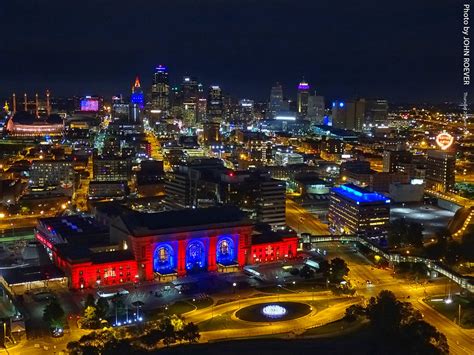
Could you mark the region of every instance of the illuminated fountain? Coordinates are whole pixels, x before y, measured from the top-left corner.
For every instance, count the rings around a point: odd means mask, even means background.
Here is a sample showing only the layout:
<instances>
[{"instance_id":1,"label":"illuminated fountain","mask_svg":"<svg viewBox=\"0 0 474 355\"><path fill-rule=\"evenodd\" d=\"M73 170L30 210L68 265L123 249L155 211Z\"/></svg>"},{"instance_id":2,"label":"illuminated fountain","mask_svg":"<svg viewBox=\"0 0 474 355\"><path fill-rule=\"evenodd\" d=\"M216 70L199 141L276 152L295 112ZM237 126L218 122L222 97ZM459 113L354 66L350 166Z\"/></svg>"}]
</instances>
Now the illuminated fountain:
<instances>
[{"instance_id":1,"label":"illuminated fountain","mask_svg":"<svg viewBox=\"0 0 474 355\"><path fill-rule=\"evenodd\" d=\"M262 308L262 314L267 317L270 318L274 319L276 318L280 318L286 315L287 311L287 309L286 308L276 304L272 304L266 306Z\"/></svg>"}]
</instances>

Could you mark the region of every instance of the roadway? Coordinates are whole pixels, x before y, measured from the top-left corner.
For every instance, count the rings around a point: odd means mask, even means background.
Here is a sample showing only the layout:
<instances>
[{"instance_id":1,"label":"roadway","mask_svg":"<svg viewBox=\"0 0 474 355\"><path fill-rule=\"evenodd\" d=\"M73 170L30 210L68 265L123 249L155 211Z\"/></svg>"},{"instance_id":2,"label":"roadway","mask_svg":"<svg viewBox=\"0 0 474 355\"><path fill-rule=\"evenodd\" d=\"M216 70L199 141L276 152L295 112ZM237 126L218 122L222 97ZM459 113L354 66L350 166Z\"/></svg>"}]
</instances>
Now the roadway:
<instances>
[{"instance_id":1,"label":"roadway","mask_svg":"<svg viewBox=\"0 0 474 355\"><path fill-rule=\"evenodd\" d=\"M474 329L464 329L442 315L425 303L423 299L427 297L438 296L446 293L447 286L445 278L433 283L428 283L423 285L412 283L405 279L399 279L395 278L391 270L385 270L374 267L369 260L359 253L354 251L350 245L345 245L333 243L331 245L322 243L321 248L326 248L328 253L328 258L340 257L346 261L350 270L349 279L354 283L357 288L357 294L361 295L367 298L375 296L382 290L386 289L391 291L401 300L410 301L415 309L419 310L423 315L425 320L434 326L447 337L451 352L454 354L472 354L474 339ZM452 284L452 292L459 291L456 285ZM373 285L367 286L367 280L371 281Z\"/></svg>"},{"instance_id":2,"label":"roadway","mask_svg":"<svg viewBox=\"0 0 474 355\"><path fill-rule=\"evenodd\" d=\"M315 235L329 235L328 225L320 221L316 216L312 214L293 200L286 198L286 223L298 233L309 233Z\"/></svg>"}]
</instances>

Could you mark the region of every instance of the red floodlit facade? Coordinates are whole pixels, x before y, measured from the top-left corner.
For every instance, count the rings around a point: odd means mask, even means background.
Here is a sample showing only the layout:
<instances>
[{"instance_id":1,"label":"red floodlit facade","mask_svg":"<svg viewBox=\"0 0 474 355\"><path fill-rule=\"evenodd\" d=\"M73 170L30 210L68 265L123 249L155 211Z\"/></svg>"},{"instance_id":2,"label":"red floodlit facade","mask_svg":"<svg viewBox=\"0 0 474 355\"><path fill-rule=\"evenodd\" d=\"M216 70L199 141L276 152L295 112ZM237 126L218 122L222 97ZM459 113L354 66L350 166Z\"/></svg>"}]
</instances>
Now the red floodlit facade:
<instances>
[{"instance_id":1,"label":"red floodlit facade","mask_svg":"<svg viewBox=\"0 0 474 355\"><path fill-rule=\"evenodd\" d=\"M135 237L130 235L131 248L138 263L140 279L150 281L155 279L158 274L175 274L179 277L187 275L192 269L211 271L217 271L219 265L226 266L236 266L241 267L246 266L251 243L252 226L243 226L241 227L201 230L197 231L177 232L163 235L143 236ZM224 247L229 254L228 258L221 257Z\"/></svg>"},{"instance_id":2,"label":"red floodlit facade","mask_svg":"<svg viewBox=\"0 0 474 355\"><path fill-rule=\"evenodd\" d=\"M36 238L46 247L50 254L55 265L63 271L69 280L69 287L73 289L91 288L100 286L115 285L134 282L138 280L137 267L137 263L132 257L127 260L109 260L105 262L97 262L90 258L85 258L82 260L75 260L61 253L56 246L50 243L47 238L40 233L36 233ZM114 252L109 252L111 257ZM107 254L107 252L100 254Z\"/></svg>"},{"instance_id":3,"label":"red floodlit facade","mask_svg":"<svg viewBox=\"0 0 474 355\"><path fill-rule=\"evenodd\" d=\"M295 235L290 237L283 237L281 241L276 241L264 243L253 244L251 247L250 260L248 261L252 264L256 264L294 258L296 256L298 243L298 239Z\"/></svg>"},{"instance_id":4,"label":"red floodlit facade","mask_svg":"<svg viewBox=\"0 0 474 355\"><path fill-rule=\"evenodd\" d=\"M48 251L53 261L67 276L72 289L90 288L143 281L166 281L198 272L227 272L239 269L246 265L294 258L297 252L298 238L293 232L281 233L254 231L255 226L249 221L238 221L204 224L198 219L197 225L151 229L138 222L131 230L123 219L115 220L110 226L110 242L106 246L87 248L89 244L76 246L72 236L72 244L58 238L65 228L70 228L72 223L65 217L51 221L39 220L36 237ZM97 226L85 232L91 241L97 233ZM56 231L47 223L57 223ZM77 242L84 239L85 235L76 237ZM132 215L129 220L134 221L136 216ZM73 222L79 225L80 220Z\"/></svg>"}]
</instances>

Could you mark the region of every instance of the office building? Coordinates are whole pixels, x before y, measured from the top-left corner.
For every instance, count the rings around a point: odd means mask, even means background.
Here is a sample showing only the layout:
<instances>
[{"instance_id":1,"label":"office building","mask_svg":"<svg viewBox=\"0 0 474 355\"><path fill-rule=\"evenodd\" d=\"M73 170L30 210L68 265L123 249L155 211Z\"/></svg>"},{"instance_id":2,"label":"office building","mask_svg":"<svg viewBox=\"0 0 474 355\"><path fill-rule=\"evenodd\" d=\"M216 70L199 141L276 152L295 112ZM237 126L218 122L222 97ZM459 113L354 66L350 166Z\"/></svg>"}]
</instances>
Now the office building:
<instances>
[{"instance_id":1,"label":"office building","mask_svg":"<svg viewBox=\"0 0 474 355\"><path fill-rule=\"evenodd\" d=\"M385 237L387 234L390 216L390 199L383 195L376 192L371 192L367 190L351 184L347 184L332 188L330 194L330 203L328 216L328 220L330 224L330 231L334 234L354 235L367 238L376 238Z\"/></svg>"},{"instance_id":2,"label":"office building","mask_svg":"<svg viewBox=\"0 0 474 355\"><path fill-rule=\"evenodd\" d=\"M365 99L360 99L356 100L348 100L344 101L338 100L332 103L332 126L336 128L340 128L352 130L360 132L362 129L365 122L365 108L366 104Z\"/></svg>"},{"instance_id":3,"label":"office building","mask_svg":"<svg viewBox=\"0 0 474 355\"><path fill-rule=\"evenodd\" d=\"M220 87L215 85L210 87L208 92L207 107L207 121L211 122L215 122L219 123L223 121L224 113L224 107L222 91Z\"/></svg>"},{"instance_id":4,"label":"office building","mask_svg":"<svg viewBox=\"0 0 474 355\"><path fill-rule=\"evenodd\" d=\"M366 99L365 116L365 123L369 125L376 126L383 125L387 123L388 111L388 101L383 99Z\"/></svg>"},{"instance_id":5,"label":"office building","mask_svg":"<svg viewBox=\"0 0 474 355\"><path fill-rule=\"evenodd\" d=\"M30 169L30 185L35 186L40 186L44 187L51 186L67 186L72 187L74 180L74 175L73 162L64 160L34 160Z\"/></svg>"},{"instance_id":6,"label":"office building","mask_svg":"<svg viewBox=\"0 0 474 355\"><path fill-rule=\"evenodd\" d=\"M308 97L308 105L307 114L306 118L313 124L316 125L323 124L325 115L325 101L323 96L319 96L315 94Z\"/></svg>"},{"instance_id":7,"label":"office building","mask_svg":"<svg viewBox=\"0 0 474 355\"><path fill-rule=\"evenodd\" d=\"M155 68L155 71L153 77L151 95L151 105L153 110L157 110L164 111L168 110L170 106L170 86L169 82L168 71L166 67L162 65L160 65Z\"/></svg>"},{"instance_id":8,"label":"office building","mask_svg":"<svg viewBox=\"0 0 474 355\"><path fill-rule=\"evenodd\" d=\"M456 160L455 156L455 152L438 150L432 150L428 152L426 171L426 187L429 189L440 192L449 192L454 188L455 180L455 164Z\"/></svg>"},{"instance_id":9,"label":"office building","mask_svg":"<svg viewBox=\"0 0 474 355\"><path fill-rule=\"evenodd\" d=\"M303 79L304 80L299 83L297 90L297 111L300 118L306 118L308 113L308 107L309 93L310 87L308 83Z\"/></svg>"},{"instance_id":10,"label":"office building","mask_svg":"<svg viewBox=\"0 0 474 355\"><path fill-rule=\"evenodd\" d=\"M268 111L268 118L273 118L277 116L280 112L284 111L286 107L285 108L283 97L283 91L282 87L278 82L276 85L272 87L271 91L269 104Z\"/></svg>"},{"instance_id":11,"label":"office building","mask_svg":"<svg viewBox=\"0 0 474 355\"><path fill-rule=\"evenodd\" d=\"M385 150L383 153L383 172L387 172L391 173L396 172L407 172L407 164L411 164L413 160L413 156L409 151L403 150L398 150L394 151L390 150Z\"/></svg>"},{"instance_id":12,"label":"office building","mask_svg":"<svg viewBox=\"0 0 474 355\"><path fill-rule=\"evenodd\" d=\"M119 181L123 180L127 181L130 179L131 171L131 165L130 160L121 158L109 158L94 156L93 161L93 181Z\"/></svg>"}]
</instances>

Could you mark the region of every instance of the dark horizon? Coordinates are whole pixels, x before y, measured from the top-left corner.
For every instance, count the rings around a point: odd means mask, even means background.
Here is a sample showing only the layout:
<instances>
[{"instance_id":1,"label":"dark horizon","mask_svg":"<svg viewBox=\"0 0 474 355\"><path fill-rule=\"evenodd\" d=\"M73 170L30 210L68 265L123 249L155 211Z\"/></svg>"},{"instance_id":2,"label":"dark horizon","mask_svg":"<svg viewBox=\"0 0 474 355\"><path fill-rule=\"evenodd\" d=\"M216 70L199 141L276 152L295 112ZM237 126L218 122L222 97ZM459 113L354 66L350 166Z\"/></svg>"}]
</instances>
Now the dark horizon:
<instances>
[{"instance_id":1,"label":"dark horizon","mask_svg":"<svg viewBox=\"0 0 474 355\"><path fill-rule=\"evenodd\" d=\"M33 95L37 91L42 96L47 88L56 96L98 94L107 98L117 94L128 95L135 75L139 75L145 90L149 88L154 67L160 63L168 66L172 85L178 85L183 75L194 75L206 87L212 84L220 85L225 92L237 98L249 98L259 101L268 100L271 86L277 81L283 84L285 96L292 98L296 95L296 86L303 77L310 83L311 89L328 98L373 97L385 98L392 102L421 103L460 102L462 98L461 53L460 31L462 10L460 1L439 3L422 0L414 2L405 0L380 6L375 0L369 0L362 3L321 1L301 0L296 4L289 0L277 0L268 5L256 0L229 1L211 0L176 0L172 2L139 4L121 0L75 2L77 6L54 0L45 3L29 0L18 3L7 2L2 25L8 37L1 51L2 60L0 97L8 97L12 93Z\"/></svg>"}]
</instances>

